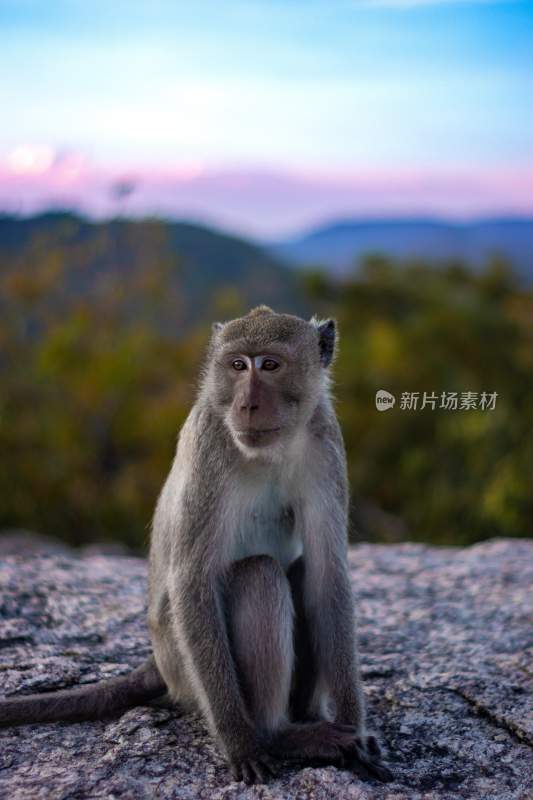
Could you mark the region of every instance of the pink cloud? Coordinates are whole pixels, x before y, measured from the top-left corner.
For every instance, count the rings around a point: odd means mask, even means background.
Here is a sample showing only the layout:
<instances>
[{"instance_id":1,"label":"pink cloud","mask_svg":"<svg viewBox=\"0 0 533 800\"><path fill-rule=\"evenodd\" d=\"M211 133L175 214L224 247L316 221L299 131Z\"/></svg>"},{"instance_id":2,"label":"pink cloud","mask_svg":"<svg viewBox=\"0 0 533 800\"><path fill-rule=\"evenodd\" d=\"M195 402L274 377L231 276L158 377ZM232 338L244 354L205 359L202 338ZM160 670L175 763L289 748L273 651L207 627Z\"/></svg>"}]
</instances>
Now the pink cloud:
<instances>
[{"instance_id":1,"label":"pink cloud","mask_svg":"<svg viewBox=\"0 0 533 800\"><path fill-rule=\"evenodd\" d=\"M334 171L203 167L197 163L179 164L164 169L142 168L121 168L91 164L82 153L58 154L41 169L24 169L23 153L19 160L22 168L14 169L13 158L0 161L0 209L26 214L49 207L67 207L97 216L115 214L120 204L111 188L119 181L127 179L135 189L122 202L122 211L133 216L153 214L204 221L225 228L263 237L283 236L320 222L338 217L432 215L464 218L497 214L533 214L533 164L520 168L395 169Z\"/></svg>"}]
</instances>

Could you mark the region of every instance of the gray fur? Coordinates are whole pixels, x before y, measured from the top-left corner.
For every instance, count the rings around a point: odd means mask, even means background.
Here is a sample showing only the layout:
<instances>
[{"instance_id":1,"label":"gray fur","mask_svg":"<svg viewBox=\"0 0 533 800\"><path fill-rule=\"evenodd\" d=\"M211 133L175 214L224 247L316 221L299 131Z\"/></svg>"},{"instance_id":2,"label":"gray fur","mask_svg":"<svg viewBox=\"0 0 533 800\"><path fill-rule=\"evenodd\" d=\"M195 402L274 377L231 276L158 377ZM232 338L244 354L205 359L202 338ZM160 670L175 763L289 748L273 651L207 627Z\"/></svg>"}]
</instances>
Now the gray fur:
<instances>
[{"instance_id":1,"label":"gray fur","mask_svg":"<svg viewBox=\"0 0 533 800\"><path fill-rule=\"evenodd\" d=\"M366 751L365 712L356 656L353 600L347 572L347 482L344 446L329 393L328 369L334 354L335 323L309 322L260 307L244 317L215 327L198 399L180 435L176 457L155 513L151 554L150 619L156 662L175 701L200 710L233 766L234 775L253 781L265 778L268 751L296 758L344 757L372 760ZM299 691L293 651L305 626L313 679L299 698L301 720L291 719L290 681L294 698ZM284 367L276 374L233 373L231 364L236 355L251 357L262 354L275 355ZM240 441L242 427L271 429L275 424L281 430L265 443ZM294 595L291 567L303 563L299 582L301 596Z\"/></svg>"},{"instance_id":2,"label":"gray fur","mask_svg":"<svg viewBox=\"0 0 533 800\"><path fill-rule=\"evenodd\" d=\"M236 561L231 567L227 585L227 611L231 645L241 682L241 686L248 712L257 727L259 734L276 732L288 722L288 711L294 659L293 630L293 604L289 582L279 563L269 555L258 555Z\"/></svg>"}]
</instances>

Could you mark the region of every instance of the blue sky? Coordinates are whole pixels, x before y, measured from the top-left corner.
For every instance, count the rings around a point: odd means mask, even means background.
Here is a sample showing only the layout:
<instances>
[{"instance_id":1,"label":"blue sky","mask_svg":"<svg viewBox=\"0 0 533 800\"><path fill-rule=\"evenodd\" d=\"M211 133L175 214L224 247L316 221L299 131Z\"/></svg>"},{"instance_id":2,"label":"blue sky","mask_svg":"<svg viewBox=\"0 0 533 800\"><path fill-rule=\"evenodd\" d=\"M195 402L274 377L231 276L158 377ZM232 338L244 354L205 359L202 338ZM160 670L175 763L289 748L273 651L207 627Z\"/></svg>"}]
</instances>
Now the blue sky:
<instances>
[{"instance_id":1,"label":"blue sky","mask_svg":"<svg viewBox=\"0 0 533 800\"><path fill-rule=\"evenodd\" d=\"M69 160L83 172L88 193L87 174L124 172L141 174L147 186L156 174L185 175L190 180L201 173L262 174L297 175L320 181L375 174L387 200L385 176L412 175L419 182L444 181L442 211L451 192L449 177L458 176L493 176L494 210L498 205L497 187L511 175L519 209L524 207L524 189L518 177L533 167L533 1L473 2L391 0L228 2L135 2L0 0L0 102L3 120L0 130L0 162L8 165L1 174L12 200L29 194L21 175L29 162L26 178L57 193L57 168ZM511 209L512 193L507 185L500 206ZM49 156L31 166L32 148ZM9 167L17 172L17 187L9 179ZM413 210L411 199L403 210Z\"/></svg>"}]
</instances>

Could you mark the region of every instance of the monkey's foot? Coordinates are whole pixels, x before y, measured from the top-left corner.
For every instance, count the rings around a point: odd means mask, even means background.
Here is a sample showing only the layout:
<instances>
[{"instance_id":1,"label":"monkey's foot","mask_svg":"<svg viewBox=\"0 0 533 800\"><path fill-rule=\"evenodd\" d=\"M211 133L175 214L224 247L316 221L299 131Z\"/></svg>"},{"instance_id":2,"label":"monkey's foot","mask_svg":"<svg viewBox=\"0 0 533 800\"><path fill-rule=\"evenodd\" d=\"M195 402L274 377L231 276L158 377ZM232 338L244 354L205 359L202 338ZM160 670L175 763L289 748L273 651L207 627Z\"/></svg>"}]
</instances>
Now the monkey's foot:
<instances>
[{"instance_id":1,"label":"monkey's foot","mask_svg":"<svg viewBox=\"0 0 533 800\"><path fill-rule=\"evenodd\" d=\"M361 735L357 726L327 721L321 721L316 723L300 724L293 724L276 735L269 749L272 754L284 759L321 764L327 763L352 768L363 778L376 778L382 781L390 781L393 777L391 771L381 762L381 752L376 737L372 735Z\"/></svg>"},{"instance_id":2,"label":"monkey's foot","mask_svg":"<svg viewBox=\"0 0 533 800\"><path fill-rule=\"evenodd\" d=\"M321 720L317 722L291 724L276 734L271 742L269 750L272 754L280 758L293 760L337 763L346 757L355 755L355 742L358 730L355 726Z\"/></svg>"}]
</instances>

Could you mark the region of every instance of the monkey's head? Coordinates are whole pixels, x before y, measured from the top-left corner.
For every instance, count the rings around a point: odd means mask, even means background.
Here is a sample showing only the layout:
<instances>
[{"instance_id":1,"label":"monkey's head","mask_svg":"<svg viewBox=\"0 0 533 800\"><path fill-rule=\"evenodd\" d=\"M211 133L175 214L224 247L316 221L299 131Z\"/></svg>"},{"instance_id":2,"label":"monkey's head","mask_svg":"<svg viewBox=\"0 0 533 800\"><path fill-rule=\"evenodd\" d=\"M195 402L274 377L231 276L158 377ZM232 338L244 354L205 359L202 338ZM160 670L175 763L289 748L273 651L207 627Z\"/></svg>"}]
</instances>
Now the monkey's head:
<instances>
[{"instance_id":1,"label":"monkey's head","mask_svg":"<svg viewBox=\"0 0 533 800\"><path fill-rule=\"evenodd\" d=\"M251 455L275 443L288 440L304 427L311 417L326 389L328 368L334 358L335 344L335 324L333 320L319 321L314 318L309 322L291 315L276 313L266 306L259 306L243 317L223 324L215 323L211 342L209 363L206 375L206 383L211 404L223 418L238 448Z\"/></svg>"}]
</instances>

